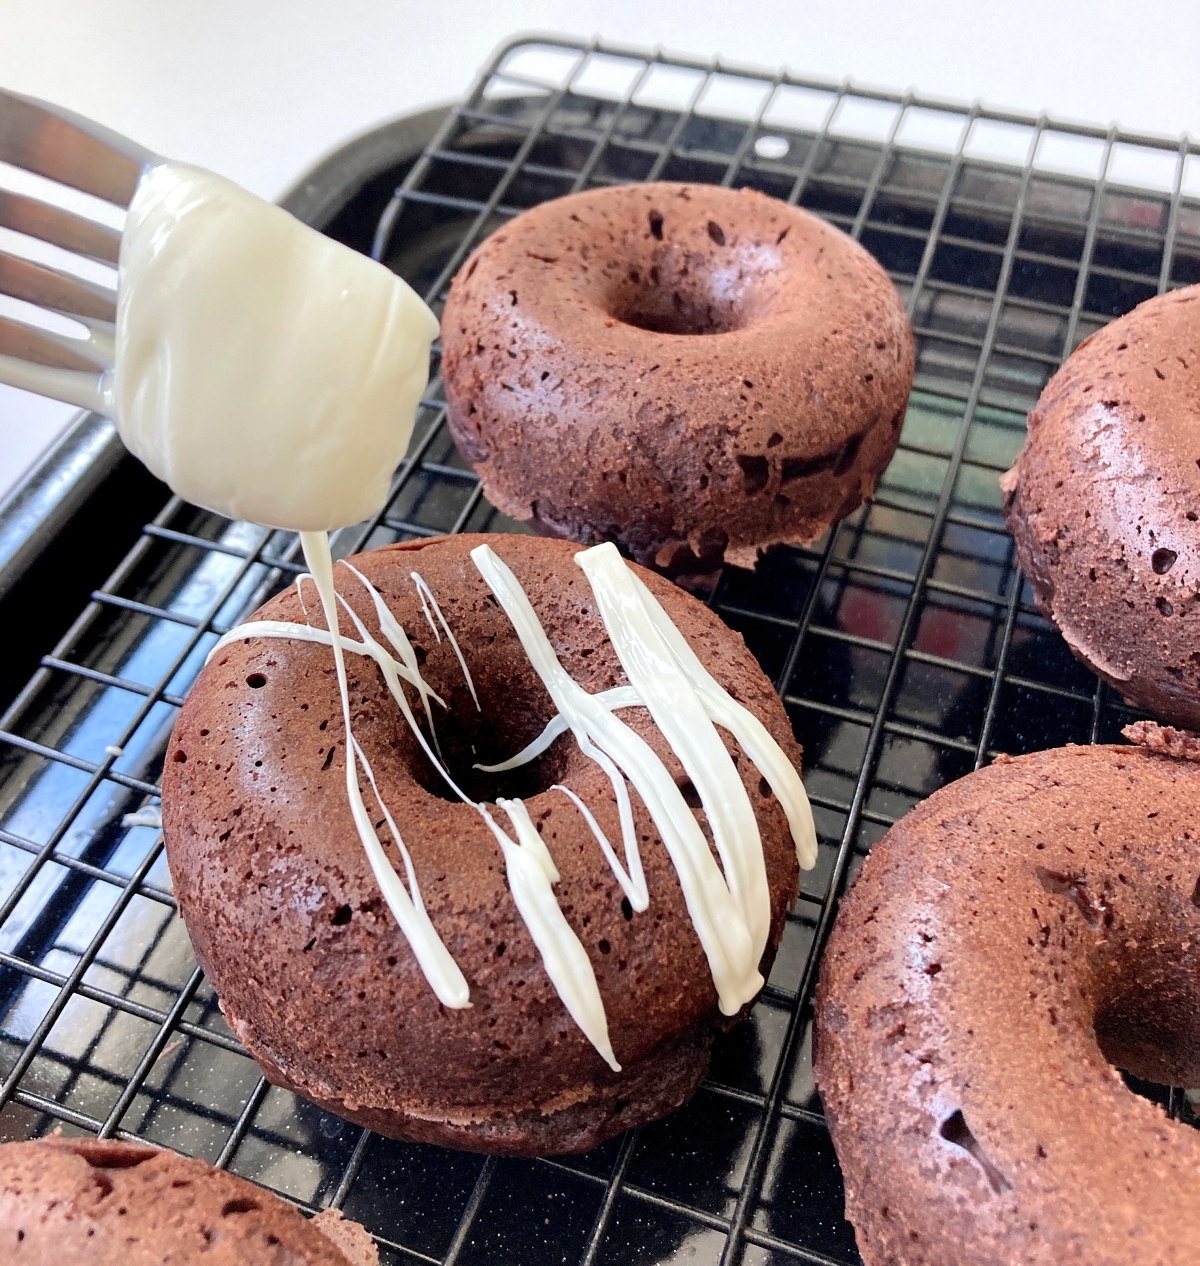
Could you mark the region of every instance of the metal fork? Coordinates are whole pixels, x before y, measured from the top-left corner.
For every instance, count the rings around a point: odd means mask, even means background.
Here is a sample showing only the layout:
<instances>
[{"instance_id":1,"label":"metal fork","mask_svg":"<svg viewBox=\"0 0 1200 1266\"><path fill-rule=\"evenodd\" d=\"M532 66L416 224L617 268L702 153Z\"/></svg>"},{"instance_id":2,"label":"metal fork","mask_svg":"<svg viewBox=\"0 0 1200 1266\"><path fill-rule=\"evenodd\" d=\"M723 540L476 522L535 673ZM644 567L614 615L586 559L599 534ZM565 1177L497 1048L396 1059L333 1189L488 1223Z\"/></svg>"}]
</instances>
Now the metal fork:
<instances>
[{"instance_id":1,"label":"metal fork","mask_svg":"<svg viewBox=\"0 0 1200 1266\"><path fill-rule=\"evenodd\" d=\"M0 382L104 414L111 408L105 386L113 365L117 290L0 250L0 293L78 322L87 332L79 337L57 332L12 317L0 316ZM0 161L98 198L119 208L127 208L143 172L163 161L158 155L90 120L26 96L0 89ZM97 220L21 193L0 189L0 225L86 258L115 266L119 257L120 231Z\"/></svg>"}]
</instances>

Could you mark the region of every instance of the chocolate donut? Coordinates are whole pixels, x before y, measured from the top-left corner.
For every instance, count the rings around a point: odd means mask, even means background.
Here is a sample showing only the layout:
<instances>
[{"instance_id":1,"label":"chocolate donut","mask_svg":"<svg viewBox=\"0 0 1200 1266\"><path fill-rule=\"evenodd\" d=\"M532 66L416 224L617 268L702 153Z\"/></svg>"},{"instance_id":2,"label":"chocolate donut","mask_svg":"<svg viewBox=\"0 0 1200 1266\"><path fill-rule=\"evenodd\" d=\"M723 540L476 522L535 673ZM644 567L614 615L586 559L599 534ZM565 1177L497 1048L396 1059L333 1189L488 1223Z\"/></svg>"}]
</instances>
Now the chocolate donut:
<instances>
[{"instance_id":1,"label":"chocolate donut","mask_svg":"<svg viewBox=\"0 0 1200 1266\"><path fill-rule=\"evenodd\" d=\"M1172 723L1190 728L1200 728L1200 345L1200 285L1152 298L1085 340L1050 381L1029 418L1028 437L1014 467L1001 478L1006 519L1039 608L1058 626L1073 654L1133 703Z\"/></svg>"},{"instance_id":2,"label":"chocolate donut","mask_svg":"<svg viewBox=\"0 0 1200 1266\"><path fill-rule=\"evenodd\" d=\"M1200 1262L1200 1135L1125 1087L1117 1067L1154 1082L1200 1085L1200 826L1200 765L1142 747L1098 746L1056 749L996 763L935 793L894 827L871 853L840 911L823 961L817 994L814 1068L846 1184L847 1210L867 1266L952 1266L1176 1264ZM1158 744L1196 755L1196 743Z\"/></svg>"},{"instance_id":3,"label":"chocolate donut","mask_svg":"<svg viewBox=\"0 0 1200 1266\"><path fill-rule=\"evenodd\" d=\"M76 1261L87 1266L159 1266L163 1263L203 1262L208 1266L378 1266L378 1252L364 1229L330 1209L309 1220L290 1205L249 1182L199 1161L143 1144L106 1140L55 1137L0 1145L0 1260L20 1266L59 1266Z\"/></svg>"},{"instance_id":4,"label":"chocolate donut","mask_svg":"<svg viewBox=\"0 0 1200 1266\"><path fill-rule=\"evenodd\" d=\"M609 1067L563 1005L505 876L506 857L477 808L456 800L399 712L379 669L361 655L347 654L353 732L373 766L379 801L360 777L390 862L402 876L406 867L375 805L386 805L409 852L427 916L469 985L469 1007L443 1006L391 912L355 831L346 794L344 730L329 646L238 631L214 653L181 709L163 779L163 823L174 888L199 961L213 982L231 1026L271 1080L384 1135L494 1152L537 1153L579 1150L679 1106L695 1091L708 1066L711 1041L734 1017L718 1010L718 993L673 861L643 800L632 800L633 827L644 864L648 906L639 913L616 880L579 805L585 805L618 851L623 830L611 780L568 733L533 761L507 772L484 773L538 738L555 710L510 621L473 562L472 550L489 543L521 583L564 670L591 694L628 685L573 545L530 536L465 536L372 551L336 569L339 591L373 637L385 636L367 581L410 638L423 680L445 702L434 731L444 765L469 798L492 807L520 796L559 877L553 892L594 973L620 1073ZM656 575L640 576L715 680L755 715L798 770L800 756L786 712L741 638L701 604ZM720 731L758 823L766 881L761 972L769 969L797 883L797 857L783 805L741 746ZM661 760L681 813L709 828L681 762L643 708L621 704L621 719ZM266 604L254 621L305 621L320 621L312 590L292 587ZM456 643L438 633L425 602L433 597Z\"/></svg>"},{"instance_id":5,"label":"chocolate donut","mask_svg":"<svg viewBox=\"0 0 1200 1266\"><path fill-rule=\"evenodd\" d=\"M673 573L712 571L722 560L751 567L761 549L784 542L810 543L869 496L895 450L914 371L913 333L896 291L880 264L844 233L800 209L753 191L684 184L654 183L591 190L538 205L493 234L474 252L454 280L441 323L449 430L495 506L542 531L588 544L612 540L638 562Z\"/></svg>"}]
</instances>

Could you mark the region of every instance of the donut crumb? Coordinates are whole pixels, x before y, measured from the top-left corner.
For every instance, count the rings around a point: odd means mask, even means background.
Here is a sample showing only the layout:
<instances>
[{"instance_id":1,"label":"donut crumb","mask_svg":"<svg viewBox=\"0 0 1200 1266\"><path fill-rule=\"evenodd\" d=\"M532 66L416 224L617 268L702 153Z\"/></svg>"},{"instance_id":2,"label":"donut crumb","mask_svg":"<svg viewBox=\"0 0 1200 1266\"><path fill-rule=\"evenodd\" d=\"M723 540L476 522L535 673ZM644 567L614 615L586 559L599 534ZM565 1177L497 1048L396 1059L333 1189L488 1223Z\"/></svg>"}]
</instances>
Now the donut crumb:
<instances>
[{"instance_id":1,"label":"donut crumb","mask_svg":"<svg viewBox=\"0 0 1200 1266\"><path fill-rule=\"evenodd\" d=\"M1155 752L1195 762L1200 762L1200 736L1188 731L1146 720L1141 720L1122 728L1122 735L1131 743Z\"/></svg>"}]
</instances>

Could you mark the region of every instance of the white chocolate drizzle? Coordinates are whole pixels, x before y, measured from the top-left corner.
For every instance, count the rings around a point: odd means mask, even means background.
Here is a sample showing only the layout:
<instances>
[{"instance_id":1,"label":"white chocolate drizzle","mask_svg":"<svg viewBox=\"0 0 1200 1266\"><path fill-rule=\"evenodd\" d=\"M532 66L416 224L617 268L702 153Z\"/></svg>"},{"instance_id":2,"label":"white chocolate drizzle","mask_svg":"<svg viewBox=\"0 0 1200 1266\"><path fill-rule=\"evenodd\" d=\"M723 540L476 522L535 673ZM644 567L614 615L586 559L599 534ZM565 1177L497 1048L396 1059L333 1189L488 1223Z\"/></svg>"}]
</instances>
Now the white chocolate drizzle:
<instances>
[{"instance_id":1,"label":"white chocolate drizzle","mask_svg":"<svg viewBox=\"0 0 1200 1266\"><path fill-rule=\"evenodd\" d=\"M328 538L324 532L304 532L300 534L304 554L320 596L331 639L342 708L346 743L346 788L353 820L377 883L438 999L452 1009L469 1006L469 986L432 925L422 901L407 851L395 827L388 821L410 877L411 891L404 886L385 854L364 803L358 779L358 766L361 750L353 736L342 642L339 631L336 594ZM397 672L382 657L376 658L395 697L404 699ZM417 729L406 699L401 707L411 727ZM373 788L376 782L364 755L361 760Z\"/></svg>"},{"instance_id":2,"label":"white chocolate drizzle","mask_svg":"<svg viewBox=\"0 0 1200 1266\"><path fill-rule=\"evenodd\" d=\"M722 1012L732 1016L763 987L758 968L759 957L743 909L717 865L695 816L662 761L644 740L583 689L563 669L530 602L512 572L486 544L472 550L472 559L510 620L535 671L542 680L560 715L566 719L583 751L607 769L615 765L635 788L648 808L677 873L689 913L709 963ZM631 823L625 839L627 873L645 899L645 885L637 839ZM640 682L622 666L661 730L663 708L657 687L644 680ZM601 606L601 615L614 646L618 644L611 611ZM717 801L710 776L703 791L697 783L704 806ZM668 731L663 730L694 781L706 773L692 770ZM751 812L751 837L765 872L760 839ZM727 845L721 859L730 873L739 862ZM591 570L584 568L599 602L600 596ZM741 784L723 746L722 750L740 790ZM677 700L685 707L689 701L685 693L676 690ZM615 547L611 547L621 569L627 571ZM604 551L603 545L576 557ZM621 637L628 652L629 638ZM611 773L615 786L621 779Z\"/></svg>"},{"instance_id":3,"label":"white chocolate drizzle","mask_svg":"<svg viewBox=\"0 0 1200 1266\"><path fill-rule=\"evenodd\" d=\"M546 971L566 1008L586 1037L614 1071L621 1071L610 1042L606 1014L590 960L580 940L567 921L552 890L561 877L522 800L497 799L496 803L507 815L517 836L516 843L502 831L482 806L477 806L491 827L504 856L508 883L515 903L542 958Z\"/></svg>"},{"instance_id":4,"label":"white chocolate drizzle","mask_svg":"<svg viewBox=\"0 0 1200 1266\"><path fill-rule=\"evenodd\" d=\"M478 769L500 773L535 759L569 729L583 753L603 768L612 785L623 837L624 865L588 806L568 786L555 785L579 810L634 911L645 911L649 899L626 780L634 785L647 807L675 868L688 910L711 969L721 1011L731 1016L756 995L763 983L758 967L769 934L770 902L758 823L732 759L713 726L729 730L771 786L787 815L801 866L809 869L816 860L816 841L811 812L798 775L764 726L715 682L648 590L609 544L577 554L630 685L590 694L575 682L561 665L520 582L488 545L472 550L472 559L508 618L558 711L538 737L509 760ZM343 561L370 597L386 648L334 588L332 561L325 533L301 533L303 548L325 611L327 630L288 621L253 621L227 632L212 650L244 638L265 637L313 641L333 647L347 741L346 783L352 816L375 878L433 991L447 1007L469 1007L469 988L425 911L412 859L380 793L368 758L352 734L344 652L373 659L418 743L452 791L480 814L501 849L510 891L554 987L576 1024L612 1069L620 1071L609 1037L605 1010L588 953L563 914L553 891L561 876L523 801L497 798L512 833L502 828L485 804L471 800L455 782L436 748L431 701L446 706L423 678L412 643L370 581ZM615 710L645 705L698 791L720 859L720 867L681 791L652 747L614 714ZM429 587L415 570L410 574L434 637L441 641L435 614L452 647L477 707L479 702L464 655ZM403 861L406 885L389 862L362 800L360 765ZM404 683L418 691L434 746L426 739L404 693ZM353 625L359 640L341 634L338 623L339 604Z\"/></svg>"},{"instance_id":5,"label":"white chocolate drizzle","mask_svg":"<svg viewBox=\"0 0 1200 1266\"><path fill-rule=\"evenodd\" d=\"M122 825L127 828L140 827L161 830L162 824L161 809L153 806L146 806L138 811L124 814L122 818Z\"/></svg>"},{"instance_id":6,"label":"white chocolate drizzle","mask_svg":"<svg viewBox=\"0 0 1200 1266\"><path fill-rule=\"evenodd\" d=\"M432 591L420 574L414 570L410 574L421 601L423 613L437 642L441 643L441 634L432 616L435 613L457 659L473 701L478 712L482 710L472 678L457 640L447 621Z\"/></svg>"}]
</instances>

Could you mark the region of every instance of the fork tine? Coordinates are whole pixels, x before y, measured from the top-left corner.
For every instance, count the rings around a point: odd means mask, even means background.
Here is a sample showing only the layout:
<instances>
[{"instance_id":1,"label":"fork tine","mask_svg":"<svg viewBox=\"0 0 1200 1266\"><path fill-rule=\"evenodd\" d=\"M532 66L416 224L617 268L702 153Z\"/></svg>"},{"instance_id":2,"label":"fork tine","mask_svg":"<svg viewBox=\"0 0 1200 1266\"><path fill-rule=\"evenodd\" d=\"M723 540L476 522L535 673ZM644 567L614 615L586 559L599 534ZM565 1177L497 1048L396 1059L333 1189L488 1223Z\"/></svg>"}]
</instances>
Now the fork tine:
<instances>
[{"instance_id":1,"label":"fork tine","mask_svg":"<svg viewBox=\"0 0 1200 1266\"><path fill-rule=\"evenodd\" d=\"M53 333L9 318L0 317L0 356L7 356L55 368L99 374L106 367L93 355L87 354L88 342Z\"/></svg>"},{"instance_id":2,"label":"fork tine","mask_svg":"<svg viewBox=\"0 0 1200 1266\"><path fill-rule=\"evenodd\" d=\"M117 264L121 234L114 229L68 211L15 192L0 190L0 226L13 230L94 259Z\"/></svg>"},{"instance_id":3,"label":"fork tine","mask_svg":"<svg viewBox=\"0 0 1200 1266\"><path fill-rule=\"evenodd\" d=\"M114 291L19 257L0 252L0 293L55 311L108 322L116 321L116 296Z\"/></svg>"},{"instance_id":4,"label":"fork tine","mask_svg":"<svg viewBox=\"0 0 1200 1266\"><path fill-rule=\"evenodd\" d=\"M122 206L128 205L144 168L161 160L151 152L110 130L74 114L0 88L0 161L28 170Z\"/></svg>"},{"instance_id":5,"label":"fork tine","mask_svg":"<svg viewBox=\"0 0 1200 1266\"><path fill-rule=\"evenodd\" d=\"M0 383L111 416L113 406L105 375L92 371L83 372L48 366L0 353Z\"/></svg>"}]
</instances>

